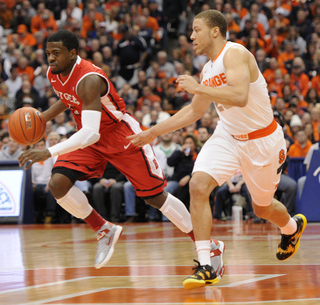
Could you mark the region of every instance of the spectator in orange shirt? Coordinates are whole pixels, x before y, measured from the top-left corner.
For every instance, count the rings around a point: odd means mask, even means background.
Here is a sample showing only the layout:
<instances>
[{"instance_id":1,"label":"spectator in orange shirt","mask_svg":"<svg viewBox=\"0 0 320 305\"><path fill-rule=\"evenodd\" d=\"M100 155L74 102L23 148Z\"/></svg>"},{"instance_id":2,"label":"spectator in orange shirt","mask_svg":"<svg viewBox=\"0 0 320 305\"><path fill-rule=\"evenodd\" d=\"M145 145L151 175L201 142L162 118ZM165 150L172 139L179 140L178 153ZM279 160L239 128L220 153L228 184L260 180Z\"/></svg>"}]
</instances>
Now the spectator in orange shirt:
<instances>
[{"instance_id":1,"label":"spectator in orange shirt","mask_svg":"<svg viewBox=\"0 0 320 305\"><path fill-rule=\"evenodd\" d=\"M278 58L279 52L279 48L283 42L284 40L284 38L283 37L278 35L278 31L276 27L274 26L273 26L269 28L269 38L265 39L266 44L265 51L269 57L273 57Z\"/></svg>"},{"instance_id":2,"label":"spectator in orange shirt","mask_svg":"<svg viewBox=\"0 0 320 305\"><path fill-rule=\"evenodd\" d=\"M282 44L284 44L284 51L280 53L278 57L279 67L281 68L285 68L291 72L291 65L292 61L295 57L295 55L293 51L293 45L290 41L286 41Z\"/></svg>"},{"instance_id":3,"label":"spectator in orange shirt","mask_svg":"<svg viewBox=\"0 0 320 305\"><path fill-rule=\"evenodd\" d=\"M248 9L244 7L243 8L242 1L240 0L236 0L234 3L234 12L238 14L241 20L248 14Z\"/></svg>"},{"instance_id":4,"label":"spectator in orange shirt","mask_svg":"<svg viewBox=\"0 0 320 305\"><path fill-rule=\"evenodd\" d=\"M28 59L24 56L18 59L18 65L17 70L18 76L28 75L28 78L31 84L33 84L34 78L34 68L33 68L27 64L29 64Z\"/></svg>"},{"instance_id":5,"label":"spectator in orange shirt","mask_svg":"<svg viewBox=\"0 0 320 305\"><path fill-rule=\"evenodd\" d=\"M31 20L31 30L34 34L39 31L43 31L47 38L50 33L48 28L52 28L54 33L58 30L58 26L56 22L52 13L48 9L44 9L41 13L34 16ZM39 5L41 4L43 3L39 3Z\"/></svg>"},{"instance_id":6,"label":"spectator in orange shirt","mask_svg":"<svg viewBox=\"0 0 320 305\"><path fill-rule=\"evenodd\" d=\"M314 132L314 136L316 141L319 141L319 127L318 129L320 122L320 108L317 106L316 106L312 108L310 112L312 122L311 120L311 122L313 126Z\"/></svg>"},{"instance_id":7,"label":"spectator in orange shirt","mask_svg":"<svg viewBox=\"0 0 320 305\"><path fill-rule=\"evenodd\" d=\"M269 26L271 27L275 26L278 32L278 35L282 36L283 38L287 38L288 33L288 29L290 25L290 20L285 16L288 16L288 11L285 9L281 7L278 7L275 11L274 17L273 18L269 20Z\"/></svg>"},{"instance_id":8,"label":"spectator in orange shirt","mask_svg":"<svg viewBox=\"0 0 320 305\"><path fill-rule=\"evenodd\" d=\"M303 72L302 72L305 68L304 63L301 57L296 57L293 61L292 71L291 76L291 87L295 86L296 87L300 90L303 97L305 97L309 89L309 77Z\"/></svg>"},{"instance_id":9,"label":"spectator in orange shirt","mask_svg":"<svg viewBox=\"0 0 320 305\"><path fill-rule=\"evenodd\" d=\"M237 34L236 32L232 30L232 31L229 32L229 36L228 41L229 41L241 44L241 45L245 46L245 42L242 40L237 38Z\"/></svg>"},{"instance_id":10,"label":"spectator in orange shirt","mask_svg":"<svg viewBox=\"0 0 320 305\"><path fill-rule=\"evenodd\" d=\"M287 74L287 70L284 68L280 68L278 62L276 58L271 58L270 61L269 68L264 71L263 75L265 78L267 83L269 84L275 81L275 72L279 67L281 70L283 75L286 74Z\"/></svg>"},{"instance_id":11,"label":"spectator in orange shirt","mask_svg":"<svg viewBox=\"0 0 320 305\"><path fill-rule=\"evenodd\" d=\"M239 33L241 31L240 27L235 21L231 13L226 13L225 16L227 23L227 29L229 32L233 30L234 31L237 33Z\"/></svg>"},{"instance_id":12,"label":"spectator in orange shirt","mask_svg":"<svg viewBox=\"0 0 320 305\"><path fill-rule=\"evenodd\" d=\"M87 34L88 32L93 30L94 28L94 24L95 20L99 20L99 22L103 22L104 21L103 16L102 14L96 11L96 7L95 4L91 3L89 3L87 7L88 11L88 13L83 16L82 20L82 24L81 35L83 38L87 38Z\"/></svg>"},{"instance_id":13,"label":"spectator in orange shirt","mask_svg":"<svg viewBox=\"0 0 320 305\"><path fill-rule=\"evenodd\" d=\"M276 97L281 96L282 96L282 90L284 85L283 76L281 69L280 70L279 68L275 70L274 77L274 81L269 84L268 87L269 92L272 92ZM274 105L273 100L271 99L272 102L271 102L274 107Z\"/></svg>"},{"instance_id":14,"label":"spectator in orange shirt","mask_svg":"<svg viewBox=\"0 0 320 305\"><path fill-rule=\"evenodd\" d=\"M288 151L288 156L291 158L305 158L312 144L310 140L308 140L307 135L304 129L299 129L296 134L296 141L290 147Z\"/></svg>"},{"instance_id":15,"label":"spectator in orange shirt","mask_svg":"<svg viewBox=\"0 0 320 305\"><path fill-rule=\"evenodd\" d=\"M317 89L316 90L317 92L320 97L320 67L318 67L317 70L317 75L312 78L311 81L311 88Z\"/></svg>"},{"instance_id":16,"label":"spectator in orange shirt","mask_svg":"<svg viewBox=\"0 0 320 305\"><path fill-rule=\"evenodd\" d=\"M26 25L22 24L20 24L17 28L18 39L19 43L22 47L28 45L33 47L34 46L37 44L37 41L33 35L29 33ZM12 33L14 34L9 34L7 37L7 42L8 44L15 40L14 35L16 34Z\"/></svg>"},{"instance_id":17,"label":"spectator in orange shirt","mask_svg":"<svg viewBox=\"0 0 320 305\"><path fill-rule=\"evenodd\" d=\"M320 98L318 94L316 89L312 87L310 88L309 89L305 98L305 101L309 104L311 103L315 105L315 104L320 103Z\"/></svg>"},{"instance_id":18,"label":"spectator in orange shirt","mask_svg":"<svg viewBox=\"0 0 320 305\"><path fill-rule=\"evenodd\" d=\"M4 29L9 29L10 27L10 23L13 17L13 14L11 9L9 9L5 1L4 0L0 0L0 25L2 25Z\"/></svg>"},{"instance_id":19,"label":"spectator in orange shirt","mask_svg":"<svg viewBox=\"0 0 320 305\"><path fill-rule=\"evenodd\" d=\"M136 110L140 110L142 106L143 106L145 101L150 101L151 103L150 107L153 103L153 102L157 101L161 103L161 99L158 95L154 94L153 93L150 88L150 87L146 85L146 86L143 87L142 92L142 97L140 97L137 101L137 103Z\"/></svg>"}]
</instances>

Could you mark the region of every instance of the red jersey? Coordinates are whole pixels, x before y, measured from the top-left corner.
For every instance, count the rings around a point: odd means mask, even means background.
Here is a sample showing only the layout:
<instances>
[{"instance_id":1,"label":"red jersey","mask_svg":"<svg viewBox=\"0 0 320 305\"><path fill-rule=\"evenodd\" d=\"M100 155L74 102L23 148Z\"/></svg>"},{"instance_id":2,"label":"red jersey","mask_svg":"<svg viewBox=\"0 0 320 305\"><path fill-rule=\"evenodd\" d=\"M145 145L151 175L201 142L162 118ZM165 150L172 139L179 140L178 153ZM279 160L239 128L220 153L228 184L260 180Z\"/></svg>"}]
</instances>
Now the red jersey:
<instances>
[{"instance_id":1,"label":"red jersey","mask_svg":"<svg viewBox=\"0 0 320 305\"><path fill-rule=\"evenodd\" d=\"M103 70L88 61L81 59L78 55L77 60L66 81L62 82L58 74L52 74L50 66L47 72L47 76L56 94L61 100L72 112L79 131L82 127L81 120L82 102L77 93L78 85L83 78L89 75L95 74L101 76L106 82L108 86L107 93L101 97L102 109L101 113L100 134L103 135L105 131L113 129L116 123L122 120L124 114L127 113L124 100L120 98L113 85L109 80Z\"/></svg>"}]
</instances>

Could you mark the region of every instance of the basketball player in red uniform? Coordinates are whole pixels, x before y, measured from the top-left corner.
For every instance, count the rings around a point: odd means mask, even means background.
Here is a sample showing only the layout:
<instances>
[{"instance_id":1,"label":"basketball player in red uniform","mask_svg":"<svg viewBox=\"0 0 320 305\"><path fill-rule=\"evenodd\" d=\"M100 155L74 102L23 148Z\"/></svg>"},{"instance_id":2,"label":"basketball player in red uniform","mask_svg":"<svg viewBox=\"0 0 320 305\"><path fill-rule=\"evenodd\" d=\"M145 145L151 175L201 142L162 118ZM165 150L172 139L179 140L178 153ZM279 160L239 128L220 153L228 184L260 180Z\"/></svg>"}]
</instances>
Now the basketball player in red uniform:
<instances>
[{"instance_id":1,"label":"basketball player in red uniform","mask_svg":"<svg viewBox=\"0 0 320 305\"><path fill-rule=\"evenodd\" d=\"M49 188L60 206L76 217L82 219L92 227L97 233L98 244L95 262L95 267L100 268L108 262L114 250L114 246L122 232L122 227L105 220L92 208L83 192L73 185L76 180L84 180L94 177L101 177L109 161L130 180L138 196L143 198L149 205L157 208L182 231L188 234L194 240L190 214L182 202L170 194L165 192L166 180L149 144L140 148L131 144L126 137L141 132L138 122L127 112L123 99L119 97L114 87L102 70L91 63L82 59L77 55L79 46L78 38L72 33L66 30L62 30L55 33L48 38L46 49L49 66L47 74L49 80L60 100L43 113L44 118L49 121L68 108L71 109L79 130L67 140L44 150L30 150L23 153L19 159L21 167L25 165L27 170L33 163L43 161L50 157L59 156L53 168ZM222 257L225 245L221 242L212 240L211 246L213 263L216 269L217 277L221 278L224 271Z\"/></svg>"}]
</instances>

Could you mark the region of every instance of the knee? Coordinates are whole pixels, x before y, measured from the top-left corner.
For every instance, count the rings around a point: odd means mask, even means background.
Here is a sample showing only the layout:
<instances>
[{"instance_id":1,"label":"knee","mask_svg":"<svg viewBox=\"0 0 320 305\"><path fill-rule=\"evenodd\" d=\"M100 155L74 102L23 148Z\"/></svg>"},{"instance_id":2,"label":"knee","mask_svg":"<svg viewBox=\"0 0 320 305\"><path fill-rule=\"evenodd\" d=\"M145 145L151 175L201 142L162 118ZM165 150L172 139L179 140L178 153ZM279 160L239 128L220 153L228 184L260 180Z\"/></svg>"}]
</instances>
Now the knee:
<instances>
[{"instance_id":1,"label":"knee","mask_svg":"<svg viewBox=\"0 0 320 305\"><path fill-rule=\"evenodd\" d=\"M58 176L53 175L49 181L48 185L49 189L54 197L57 199L59 199L65 196L73 185L71 181L66 177L61 175L61 176L65 178L56 177Z\"/></svg>"},{"instance_id":2,"label":"knee","mask_svg":"<svg viewBox=\"0 0 320 305\"><path fill-rule=\"evenodd\" d=\"M201 182L199 179L192 177L189 183L189 187L190 195L194 198L208 198L211 192L211 190L210 186L205 183Z\"/></svg>"}]
</instances>

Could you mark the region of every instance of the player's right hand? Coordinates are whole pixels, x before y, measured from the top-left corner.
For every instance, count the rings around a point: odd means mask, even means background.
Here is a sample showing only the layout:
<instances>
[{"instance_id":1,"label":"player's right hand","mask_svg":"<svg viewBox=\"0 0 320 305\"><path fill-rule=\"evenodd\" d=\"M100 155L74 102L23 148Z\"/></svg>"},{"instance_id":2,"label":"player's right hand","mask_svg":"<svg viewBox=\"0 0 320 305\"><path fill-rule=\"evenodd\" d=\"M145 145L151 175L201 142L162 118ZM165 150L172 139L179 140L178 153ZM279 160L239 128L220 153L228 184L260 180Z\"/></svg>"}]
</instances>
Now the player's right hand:
<instances>
[{"instance_id":1,"label":"player's right hand","mask_svg":"<svg viewBox=\"0 0 320 305\"><path fill-rule=\"evenodd\" d=\"M151 131L152 130L147 130L127 137L126 138L130 140L132 144L139 147L143 147L145 145L154 141L156 137Z\"/></svg>"}]
</instances>

